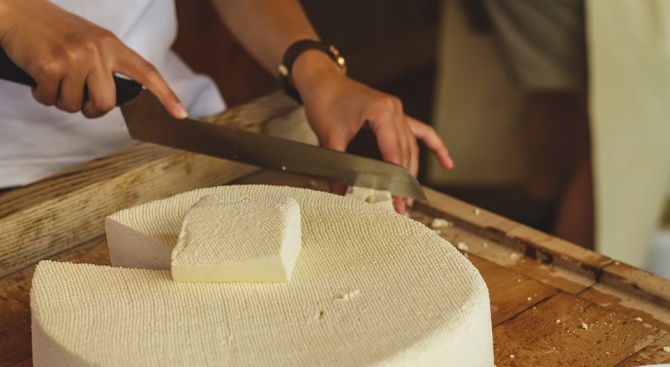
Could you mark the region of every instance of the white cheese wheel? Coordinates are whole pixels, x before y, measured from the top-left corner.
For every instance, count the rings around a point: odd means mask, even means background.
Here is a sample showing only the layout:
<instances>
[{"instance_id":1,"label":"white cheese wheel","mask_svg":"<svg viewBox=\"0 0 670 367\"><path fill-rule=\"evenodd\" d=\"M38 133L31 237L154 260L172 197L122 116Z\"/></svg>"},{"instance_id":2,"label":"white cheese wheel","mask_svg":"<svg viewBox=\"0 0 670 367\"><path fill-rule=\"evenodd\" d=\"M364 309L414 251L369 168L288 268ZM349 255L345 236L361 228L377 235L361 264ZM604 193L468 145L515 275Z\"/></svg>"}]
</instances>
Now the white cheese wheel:
<instances>
[{"instance_id":1,"label":"white cheese wheel","mask_svg":"<svg viewBox=\"0 0 670 367\"><path fill-rule=\"evenodd\" d=\"M303 239L300 255L290 283L181 283L172 281L169 270L126 269L80 264L40 262L35 273L31 293L34 362L36 366L102 365L107 366L149 365L308 366L493 366L492 325L487 287L475 267L452 246L424 225L409 218L354 200L316 191L284 187L244 185L197 190L116 213L107 220L110 250L114 252L116 265L143 264L170 269L170 253L176 244L181 221L187 209L204 195L221 194L292 197L300 203ZM130 252L142 259L133 259L123 253ZM136 241L122 244L118 240Z\"/></svg>"},{"instance_id":2,"label":"white cheese wheel","mask_svg":"<svg viewBox=\"0 0 670 367\"><path fill-rule=\"evenodd\" d=\"M227 281L256 282L285 282L289 281L301 247L300 208L296 200L290 197L266 197L231 195L206 195L199 200L186 212L176 246L172 252L171 268L174 281L195 282L223 282Z\"/></svg>"}]
</instances>

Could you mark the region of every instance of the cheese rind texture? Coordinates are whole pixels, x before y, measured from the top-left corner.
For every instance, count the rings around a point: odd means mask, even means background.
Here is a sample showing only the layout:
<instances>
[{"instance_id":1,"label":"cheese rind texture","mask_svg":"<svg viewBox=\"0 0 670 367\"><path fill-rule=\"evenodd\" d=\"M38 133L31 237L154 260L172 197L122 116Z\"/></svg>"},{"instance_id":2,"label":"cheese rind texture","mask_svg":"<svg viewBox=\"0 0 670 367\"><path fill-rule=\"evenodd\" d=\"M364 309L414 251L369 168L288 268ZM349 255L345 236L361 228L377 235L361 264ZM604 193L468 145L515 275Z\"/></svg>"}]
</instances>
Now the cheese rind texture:
<instances>
[{"instance_id":1,"label":"cheese rind texture","mask_svg":"<svg viewBox=\"0 0 670 367\"><path fill-rule=\"evenodd\" d=\"M186 211L176 246L172 252L171 268L174 281L193 282L285 282L289 281L301 248L300 208L298 202L290 197L264 197L232 195L205 195Z\"/></svg>"},{"instance_id":2,"label":"cheese rind texture","mask_svg":"<svg viewBox=\"0 0 670 367\"><path fill-rule=\"evenodd\" d=\"M132 269L41 261L35 272L31 294L35 366L103 365L108 366L146 365L217 365L240 366L278 365L305 366L493 366L493 347L490 308L487 288L477 269L448 242L420 223L406 217L357 201L326 193L285 187L243 185L197 190L116 213L109 218L116 226L111 229L135 232L108 234L113 239L132 238L140 242L114 245L116 253L129 250L149 258L132 261L164 266L166 270ZM181 221L186 211L204 195L225 194L292 197L300 204L303 240L299 258L289 283L182 283L172 281L169 269L169 255L176 243ZM148 255L158 248L166 254Z\"/></svg>"}]
</instances>

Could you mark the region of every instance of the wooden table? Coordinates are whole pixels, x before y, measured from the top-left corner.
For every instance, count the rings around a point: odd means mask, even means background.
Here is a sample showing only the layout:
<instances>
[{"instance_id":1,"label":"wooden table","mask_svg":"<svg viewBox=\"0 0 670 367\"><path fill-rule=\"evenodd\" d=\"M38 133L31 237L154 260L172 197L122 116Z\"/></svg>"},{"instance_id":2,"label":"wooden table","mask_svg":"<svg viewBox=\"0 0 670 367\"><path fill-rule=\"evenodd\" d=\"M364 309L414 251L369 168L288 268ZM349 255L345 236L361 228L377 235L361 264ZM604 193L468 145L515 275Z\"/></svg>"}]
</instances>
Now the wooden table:
<instances>
[{"instance_id":1,"label":"wooden table","mask_svg":"<svg viewBox=\"0 0 670 367\"><path fill-rule=\"evenodd\" d=\"M410 214L415 219L429 226L434 218L446 219L451 225L436 230L462 252L480 271L490 290L496 366L606 366L629 367L670 361L670 333L670 282L664 279L532 229L427 188L428 201L416 203ZM29 291L35 262L44 258L83 263L110 264L102 224L104 216L122 208L195 188L235 182L240 184L259 183L326 189L325 183L305 178L264 171L239 164L148 145L139 145L108 157L73 169L30 186L0 196L0 365L31 365L31 347Z\"/></svg>"}]
</instances>

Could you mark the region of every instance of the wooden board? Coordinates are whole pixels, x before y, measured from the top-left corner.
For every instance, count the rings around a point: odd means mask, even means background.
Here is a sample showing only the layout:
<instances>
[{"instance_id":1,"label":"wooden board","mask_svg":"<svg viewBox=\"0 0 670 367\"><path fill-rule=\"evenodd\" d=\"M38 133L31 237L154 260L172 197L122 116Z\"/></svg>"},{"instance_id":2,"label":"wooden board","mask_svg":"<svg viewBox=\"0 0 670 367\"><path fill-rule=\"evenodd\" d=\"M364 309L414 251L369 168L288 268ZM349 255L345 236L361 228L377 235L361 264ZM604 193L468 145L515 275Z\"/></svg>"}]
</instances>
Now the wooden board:
<instances>
[{"instance_id":1,"label":"wooden board","mask_svg":"<svg viewBox=\"0 0 670 367\"><path fill-rule=\"evenodd\" d=\"M447 219L452 225L434 229L460 250L479 270L487 284L490 292L496 366L608 366L629 367L647 363L670 363L670 353L662 349L670 346L670 282L635 268L532 229L427 188L428 202L417 202L409 215L430 227L433 219ZM156 176L144 173L142 164L128 164L125 170L117 160L128 162L146 162L147 158L136 157L131 151L106 159L106 164L73 171L66 177L59 176L52 179L68 194L62 195L29 188L11 201L0 195L0 200L12 203L19 211L8 210L1 206L0 227L6 222L20 223L14 213L40 220L38 212L47 217L38 234L8 226L2 228L13 230L12 235L2 234L3 242L19 242L33 249L34 255L22 257L23 264L47 257L62 261L108 264L107 246L102 232L89 229L104 217L103 210L96 211L86 208L100 201L109 203L100 206L106 209L146 201L150 195L169 195L169 189L155 189ZM31 365L29 290L34 265L0 278L0 365ZM257 183L294 186L327 191L325 182L273 172L259 171L235 182L241 184ZM180 154L159 155L163 174L180 176L173 171L186 170ZM88 210L76 220L52 221L59 210ZM56 250L43 238L58 239L63 252L54 255ZM10 258L8 251L17 249L0 243L0 258ZM119 185L135 193L128 200ZM106 168L119 166L117 174L107 174ZM86 189L88 180L94 184L95 195ZM31 235L34 243L16 237ZM51 187L47 180L39 184L43 188ZM204 178L192 185L207 184ZM187 184L174 191L191 189ZM73 237L67 233L87 233ZM77 194L88 195L87 202Z\"/></svg>"}]
</instances>

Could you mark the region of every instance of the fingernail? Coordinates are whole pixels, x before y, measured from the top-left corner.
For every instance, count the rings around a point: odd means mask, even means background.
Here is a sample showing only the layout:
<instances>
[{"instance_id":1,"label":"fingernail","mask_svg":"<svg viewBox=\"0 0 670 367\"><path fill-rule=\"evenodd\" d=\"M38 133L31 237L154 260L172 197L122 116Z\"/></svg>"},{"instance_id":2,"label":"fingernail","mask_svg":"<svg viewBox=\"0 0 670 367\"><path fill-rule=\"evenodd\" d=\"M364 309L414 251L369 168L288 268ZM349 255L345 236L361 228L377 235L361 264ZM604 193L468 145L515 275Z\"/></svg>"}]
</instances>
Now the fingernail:
<instances>
[{"instance_id":1,"label":"fingernail","mask_svg":"<svg viewBox=\"0 0 670 367\"><path fill-rule=\"evenodd\" d=\"M175 107L175 113L177 118L182 119L188 117L188 113L181 103L177 103L177 104Z\"/></svg>"},{"instance_id":2,"label":"fingernail","mask_svg":"<svg viewBox=\"0 0 670 367\"><path fill-rule=\"evenodd\" d=\"M447 162L450 168L453 168L454 167L454 163L451 157L448 157L448 161Z\"/></svg>"},{"instance_id":3,"label":"fingernail","mask_svg":"<svg viewBox=\"0 0 670 367\"><path fill-rule=\"evenodd\" d=\"M414 203L414 199L409 198L411 199L407 199L406 203L409 208L411 208L412 207Z\"/></svg>"}]
</instances>

